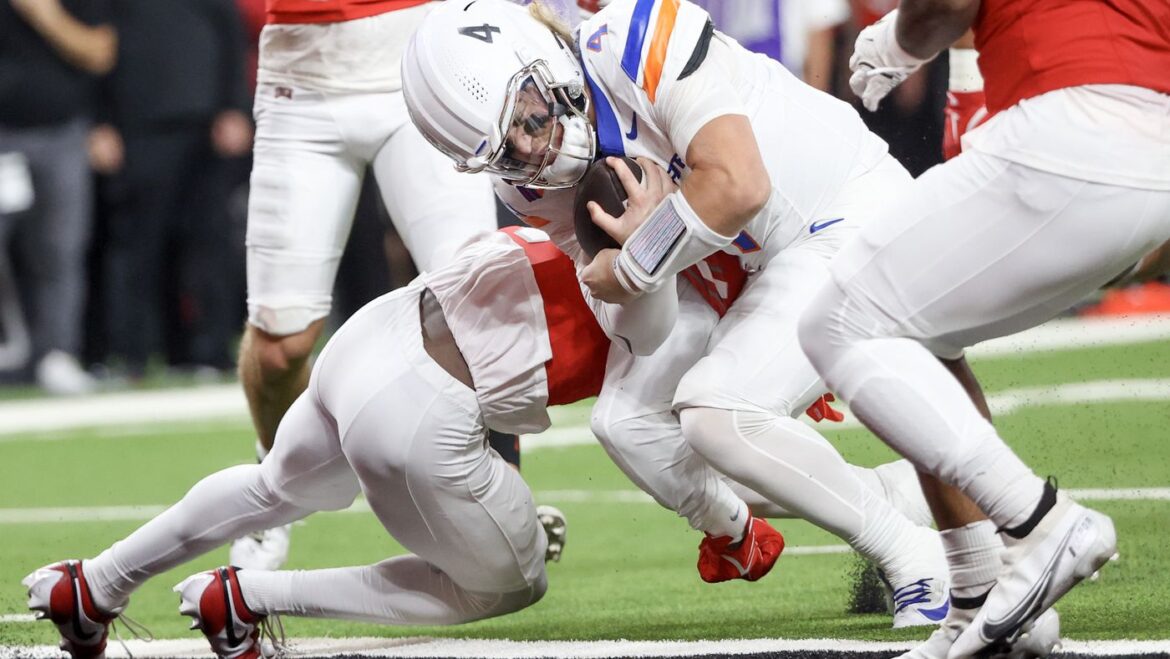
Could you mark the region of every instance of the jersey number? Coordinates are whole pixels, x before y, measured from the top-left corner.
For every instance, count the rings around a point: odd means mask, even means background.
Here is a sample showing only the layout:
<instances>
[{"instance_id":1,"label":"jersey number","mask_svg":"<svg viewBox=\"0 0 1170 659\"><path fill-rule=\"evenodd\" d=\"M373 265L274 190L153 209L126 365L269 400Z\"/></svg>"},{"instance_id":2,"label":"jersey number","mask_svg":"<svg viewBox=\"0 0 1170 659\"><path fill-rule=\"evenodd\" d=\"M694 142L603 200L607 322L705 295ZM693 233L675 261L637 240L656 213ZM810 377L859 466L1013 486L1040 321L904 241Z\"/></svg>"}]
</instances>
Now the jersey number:
<instances>
[{"instance_id":1,"label":"jersey number","mask_svg":"<svg viewBox=\"0 0 1170 659\"><path fill-rule=\"evenodd\" d=\"M493 44L493 33L499 33L502 31L497 27L486 23L480 26L470 26L459 28L458 33L465 36L471 37L489 44Z\"/></svg>"}]
</instances>

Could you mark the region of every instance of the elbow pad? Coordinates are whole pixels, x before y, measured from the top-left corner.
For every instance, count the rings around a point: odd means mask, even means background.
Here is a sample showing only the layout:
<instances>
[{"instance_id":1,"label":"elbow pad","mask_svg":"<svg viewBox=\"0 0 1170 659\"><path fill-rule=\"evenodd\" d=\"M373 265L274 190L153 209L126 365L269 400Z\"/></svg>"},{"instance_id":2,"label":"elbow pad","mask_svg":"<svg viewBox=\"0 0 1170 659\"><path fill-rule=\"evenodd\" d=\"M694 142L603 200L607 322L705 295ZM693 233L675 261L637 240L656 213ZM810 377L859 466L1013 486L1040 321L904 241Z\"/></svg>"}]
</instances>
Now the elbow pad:
<instances>
[{"instance_id":1,"label":"elbow pad","mask_svg":"<svg viewBox=\"0 0 1170 659\"><path fill-rule=\"evenodd\" d=\"M637 294L655 291L667 280L672 280L679 273L708 255L729 245L736 236L723 236L711 230L693 210L680 191L676 191L665 198L642 225L637 228L626 241L618 258L614 260L614 270L618 280L628 293Z\"/></svg>"}]
</instances>

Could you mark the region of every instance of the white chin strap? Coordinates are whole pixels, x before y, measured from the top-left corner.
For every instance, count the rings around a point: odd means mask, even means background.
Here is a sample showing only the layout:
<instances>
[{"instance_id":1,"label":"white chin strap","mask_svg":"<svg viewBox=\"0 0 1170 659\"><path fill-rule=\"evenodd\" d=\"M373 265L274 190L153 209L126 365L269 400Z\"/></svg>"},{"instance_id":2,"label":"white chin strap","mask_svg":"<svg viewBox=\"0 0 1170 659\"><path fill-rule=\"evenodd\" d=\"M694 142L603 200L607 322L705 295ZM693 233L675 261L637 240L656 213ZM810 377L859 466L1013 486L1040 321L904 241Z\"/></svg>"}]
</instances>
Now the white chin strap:
<instances>
[{"instance_id":1,"label":"white chin strap","mask_svg":"<svg viewBox=\"0 0 1170 659\"><path fill-rule=\"evenodd\" d=\"M596 145L593 131L587 119L575 114L570 113L558 118L562 129L561 143L557 151L557 157L542 171L533 187L560 188L571 187L582 179L594 157L596 150Z\"/></svg>"}]
</instances>

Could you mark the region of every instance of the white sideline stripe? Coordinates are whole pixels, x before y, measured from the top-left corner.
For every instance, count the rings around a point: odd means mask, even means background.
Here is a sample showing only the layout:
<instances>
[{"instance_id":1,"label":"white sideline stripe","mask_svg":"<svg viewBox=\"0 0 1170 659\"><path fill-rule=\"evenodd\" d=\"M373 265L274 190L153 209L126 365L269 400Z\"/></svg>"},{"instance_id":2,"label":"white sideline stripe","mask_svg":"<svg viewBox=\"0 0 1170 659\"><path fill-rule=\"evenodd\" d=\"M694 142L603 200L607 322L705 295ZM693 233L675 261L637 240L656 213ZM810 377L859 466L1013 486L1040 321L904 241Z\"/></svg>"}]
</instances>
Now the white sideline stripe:
<instances>
[{"instance_id":1,"label":"white sideline stripe","mask_svg":"<svg viewBox=\"0 0 1170 659\"><path fill-rule=\"evenodd\" d=\"M1162 402L1170 399L1170 379L1120 379L1068 384L1049 385L1014 389L988 395L988 403L994 416L1006 416L1027 408L1043 406L1063 406L1115 402ZM569 426L550 429L542 434L523 437L521 443L524 451L546 448L559 448L591 444L595 442L589 427ZM859 428L862 424L842 405L838 402L834 406L846 416L841 423L825 422L818 424L802 414L802 420L816 428L830 430Z\"/></svg>"},{"instance_id":2,"label":"white sideline stripe","mask_svg":"<svg viewBox=\"0 0 1170 659\"><path fill-rule=\"evenodd\" d=\"M699 641L520 641L412 637L408 638L347 638L337 639L315 638L293 639L289 656L358 654L364 657L391 657L412 658L445 657L498 659L509 658L521 659L555 657L570 659L596 659L615 656L634 657L726 656L775 652L889 652L904 651L914 646L916 642L881 642L829 639L755 639ZM1170 652L1170 641L1068 641L1063 642L1062 651L1103 657ZM131 640L126 643L133 656L141 659L209 656L207 645L203 639L160 640L149 642ZM53 646L7 646L0 646L0 659L46 659L64 656ZM117 642L109 642L106 655L111 659L120 659L128 655Z\"/></svg>"},{"instance_id":3,"label":"white sideline stripe","mask_svg":"<svg viewBox=\"0 0 1170 659\"><path fill-rule=\"evenodd\" d=\"M164 511L168 505L132 505L125 506L62 507L0 508L0 524L103 522L116 521L148 521ZM654 504L653 499L641 490L547 490L534 492L534 498L538 501L551 504L582 503ZM1162 488L1084 489L1068 489L1062 490L1078 501L1170 501L1170 487ZM806 554L838 553L846 551L844 544L818 547L792 548L785 553ZM359 499L348 508L335 512L342 514L369 513L370 508L364 499ZM842 549L829 549L825 547L839 547Z\"/></svg>"},{"instance_id":4,"label":"white sideline stripe","mask_svg":"<svg viewBox=\"0 0 1170 659\"><path fill-rule=\"evenodd\" d=\"M217 419L248 420L247 407L240 384L234 383L190 389L121 392L70 399L37 399L0 402L0 436L50 432L56 430L144 424L202 423ZM1112 346L1170 339L1170 314L1100 319L1066 319L1054 321L1020 334L990 341L970 350L972 359L1022 355L1028 353Z\"/></svg>"}]
</instances>

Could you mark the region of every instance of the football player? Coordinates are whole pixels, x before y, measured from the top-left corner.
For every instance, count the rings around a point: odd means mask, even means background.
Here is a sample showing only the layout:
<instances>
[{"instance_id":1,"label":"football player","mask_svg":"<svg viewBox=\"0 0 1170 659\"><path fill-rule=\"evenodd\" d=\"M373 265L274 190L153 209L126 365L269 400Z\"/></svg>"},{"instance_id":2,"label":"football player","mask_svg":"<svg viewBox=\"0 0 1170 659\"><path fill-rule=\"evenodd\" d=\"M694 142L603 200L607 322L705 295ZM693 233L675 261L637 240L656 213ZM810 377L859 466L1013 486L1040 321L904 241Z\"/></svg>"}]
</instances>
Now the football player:
<instances>
[{"instance_id":1,"label":"football player","mask_svg":"<svg viewBox=\"0 0 1170 659\"><path fill-rule=\"evenodd\" d=\"M465 171L488 171L498 179L497 192L509 205L543 228L576 260L602 326L624 347L611 350L607 380L593 418L598 436L634 481L685 515L690 488L660 466L690 459L692 448L715 468L783 507L843 538L884 569L895 589L895 625L936 624L947 612L946 573L941 547L933 531L915 526L871 491L824 438L795 417L826 391L796 342L796 320L813 290L827 278L829 260L867 217L911 180L849 106L801 83L777 62L750 53L714 29L705 11L681 0L617 0L582 23L574 36L541 11L527 13L496 0L440 7L423 22L403 57L403 81L408 111L425 136ZM623 217L613 219L591 204L593 220L625 246L587 258L574 241L571 211L574 186L596 156L640 156L653 163L640 185L620 160L611 161L631 197ZM733 257L749 274L737 299L727 300L729 268L710 260L717 251ZM657 326L645 344L628 339L622 323ZM687 446L667 427L672 410L679 412ZM702 304L704 296L725 305Z\"/></svg>"},{"instance_id":2,"label":"football player","mask_svg":"<svg viewBox=\"0 0 1170 659\"><path fill-rule=\"evenodd\" d=\"M1040 324L1109 281L1170 237L1170 5L1156 0L1015 3L1008 0L903 0L897 13L860 33L852 61L854 89L871 109L902 80L972 27L990 120L963 138L963 153L928 172L885 209L836 260L830 277L800 322L799 338L815 367L867 425L898 452L968 496L932 502L936 510L970 508L952 516L942 528L998 530L1005 546L1002 570L984 571L952 554L952 574L963 574L969 594L943 648L926 648L921 656L968 656L1009 644L1068 590L1107 561L1117 548L1111 519L1079 505L1037 476L1012 452L933 357L959 355L968 345Z\"/></svg>"},{"instance_id":3,"label":"football player","mask_svg":"<svg viewBox=\"0 0 1170 659\"><path fill-rule=\"evenodd\" d=\"M261 460L272 447L279 421L307 384L311 351L319 338L332 303L332 290L339 261L350 230L363 176L371 168L391 219L420 272L442 266L470 236L496 227L495 208L486 177L460 177L429 147L408 120L400 90L399 60L407 38L434 4L423 0L269 0L266 5L268 22L261 34L258 79L255 103L256 130L247 233L248 318L239 354L239 371L258 438L257 455ZM284 526L236 540L230 556L234 565L274 569L283 563L288 552L289 528ZM501 446L514 444L515 438L492 437Z\"/></svg>"},{"instance_id":4,"label":"football player","mask_svg":"<svg viewBox=\"0 0 1170 659\"><path fill-rule=\"evenodd\" d=\"M396 625L455 624L516 611L539 601L546 589L546 538L526 483L482 440L487 426L515 433L537 433L549 426L547 407L595 395L601 383L609 341L582 299L572 263L539 230L524 228L491 233L468 245L450 263L363 307L332 336L316 362L308 386L282 419L274 449L261 464L230 467L198 482L181 501L93 559L53 563L25 577L30 607L57 623L64 649L76 658L103 656L109 624L124 610L133 591L147 580L243 534L303 518L314 511L346 509L361 492L385 529L411 553L366 566L300 571L270 571L224 567L190 577L178 585L181 612L192 617L219 657L260 657L261 627L274 614L356 620ZM756 519L746 557L762 577L779 556L784 540L765 522Z\"/></svg>"}]
</instances>

